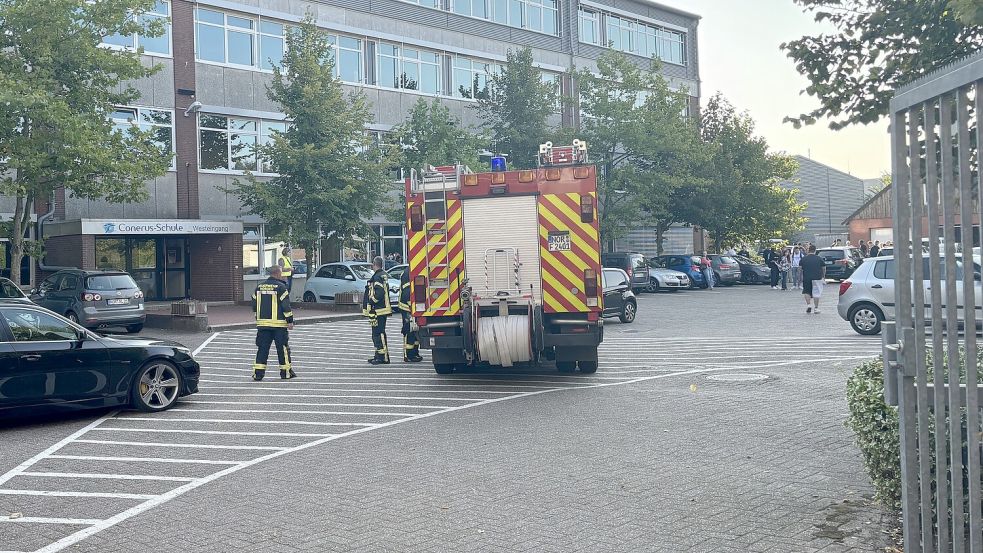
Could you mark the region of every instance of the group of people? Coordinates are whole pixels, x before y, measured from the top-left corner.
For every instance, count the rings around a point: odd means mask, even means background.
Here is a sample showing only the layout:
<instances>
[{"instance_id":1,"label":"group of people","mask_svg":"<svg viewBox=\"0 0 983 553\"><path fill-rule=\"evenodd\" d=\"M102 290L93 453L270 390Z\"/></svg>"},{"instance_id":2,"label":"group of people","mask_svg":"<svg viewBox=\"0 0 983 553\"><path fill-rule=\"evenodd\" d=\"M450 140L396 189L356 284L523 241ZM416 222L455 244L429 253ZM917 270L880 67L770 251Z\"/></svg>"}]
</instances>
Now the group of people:
<instances>
[{"instance_id":1,"label":"group of people","mask_svg":"<svg viewBox=\"0 0 983 553\"><path fill-rule=\"evenodd\" d=\"M780 281L782 290L788 290L788 278L791 274L792 289L801 289L806 303L806 313L820 313L819 305L825 281L826 271L824 259L817 255L817 248L814 244L806 243L798 243L779 252L774 246L764 251L763 256L766 264L770 270L770 283L772 289L777 289Z\"/></svg>"}]
</instances>

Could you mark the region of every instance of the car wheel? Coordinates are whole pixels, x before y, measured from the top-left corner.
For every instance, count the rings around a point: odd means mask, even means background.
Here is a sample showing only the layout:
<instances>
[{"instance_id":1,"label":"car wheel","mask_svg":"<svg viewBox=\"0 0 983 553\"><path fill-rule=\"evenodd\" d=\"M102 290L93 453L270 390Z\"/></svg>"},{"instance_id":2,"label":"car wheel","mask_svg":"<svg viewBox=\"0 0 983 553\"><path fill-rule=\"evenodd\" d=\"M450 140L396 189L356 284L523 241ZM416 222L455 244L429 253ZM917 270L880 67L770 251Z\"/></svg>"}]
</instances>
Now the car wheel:
<instances>
[{"instance_id":1,"label":"car wheel","mask_svg":"<svg viewBox=\"0 0 983 553\"><path fill-rule=\"evenodd\" d=\"M444 375L453 373L455 369L455 364L435 364L434 367L436 373L439 374Z\"/></svg>"},{"instance_id":2,"label":"car wheel","mask_svg":"<svg viewBox=\"0 0 983 553\"><path fill-rule=\"evenodd\" d=\"M576 369L577 363L573 361L565 361L563 362L557 362L556 365L557 368L560 373L573 373Z\"/></svg>"},{"instance_id":3,"label":"car wheel","mask_svg":"<svg viewBox=\"0 0 983 553\"><path fill-rule=\"evenodd\" d=\"M132 334L141 332L144 328L144 324L140 323L142 324L138 324L128 325L126 327L127 332Z\"/></svg>"},{"instance_id":4,"label":"car wheel","mask_svg":"<svg viewBox=\"0 0 983 553\"><path fill-rule=\"evenodd\" d=\"M79 323L79 319L76 313L70 311L66 314L66 318L72 322L77 324Z\"/></svg>"},{"instance_id":5,"label":"car wheel","mask_svg":"<svg viewBox=\"0 0 983 553\"><path fill-rule=\"evenodd\" d=\"M303 302L308 303L316 303L317 299L315 294L309 291L304 293L303 298Z\"/></svg>"},{"instance_id":6,"label":"car wheel","mask_svg":"<svg viewBox=\"0 0 983 553\"><path fill-rule=\"evenodd\" d=\"M849 312L848 317L851 325L856 332L862 335L875 335L880 333L881 329L881 324L884 319L883 313L875 305L865 303L854 306Z\"/></svg>"},{"instance_id":7,"label":"car wheel","mask_svg":"<svg viewBox=\"0 0 983 553\"><path fill-rule=\"evenodd\" d=\"M657 279L651 279L650 284L646 291L650 292L651 293L658 293L660 290L660 285Z\"/></svg>"},{"instance_id":8,"label":"car wheel","mask_svg":"<svg viewBox=\"0 0 983 553\"><path fill-rule=\"evenodd\" d=\"M578 364L580 371L585 374L592 374L597 372L598 366L598 360L581 360Z\"/></svg>"},{"instance_id":9,"label":"car wheel","mask_svg":"<svg viewBox=\"0 0 983 553\"><path fill-rule=\"evenodd\" d=\"M637 306L635 302L630 301L625 303L621 313L619 317L622 323L630 323L634 321L637 313Z\"/></svg>"},{"instance_id":10,"label":"car wheel","mask_svg":"<svg viewBox=\"0 0 983 553\"><path fill-rule=\"evenodd\" d=\"M138 371L134 380L132 395L132 405L141 411L152 412L163 411L173 406L179 397L181 388L181 375L176 366L166 360L156 359L147 363Z\"/></svg>"}]
</instances>

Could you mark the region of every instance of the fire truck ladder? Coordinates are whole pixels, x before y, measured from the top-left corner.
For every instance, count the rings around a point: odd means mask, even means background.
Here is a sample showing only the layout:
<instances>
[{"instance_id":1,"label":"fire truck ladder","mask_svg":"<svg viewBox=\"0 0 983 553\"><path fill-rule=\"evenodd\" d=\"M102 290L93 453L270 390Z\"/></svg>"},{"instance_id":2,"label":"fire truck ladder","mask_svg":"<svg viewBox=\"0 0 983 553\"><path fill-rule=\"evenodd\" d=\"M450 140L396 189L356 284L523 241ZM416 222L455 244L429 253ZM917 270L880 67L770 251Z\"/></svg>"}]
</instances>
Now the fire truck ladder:
<instances>
[{"instance_id":1,"label":"fire truck ladder","mask_svg":"<svg viewBox=\"0 0 983 553\"><path fill-rule=\"evenodd\" d=\"M447 210L448 192L460 190L461 176L471 172L467 167L460 165L454 166L428 167L414 184L415 191L424 193L424 210L426 218L426 245L425 250L427 270L431 299L439 297L450 288L451 280L454 276L451 272L448 243ZM432 305L430 309L443 309L451 307L448 293L445 305Z\"/></svg>"}]
</instances>

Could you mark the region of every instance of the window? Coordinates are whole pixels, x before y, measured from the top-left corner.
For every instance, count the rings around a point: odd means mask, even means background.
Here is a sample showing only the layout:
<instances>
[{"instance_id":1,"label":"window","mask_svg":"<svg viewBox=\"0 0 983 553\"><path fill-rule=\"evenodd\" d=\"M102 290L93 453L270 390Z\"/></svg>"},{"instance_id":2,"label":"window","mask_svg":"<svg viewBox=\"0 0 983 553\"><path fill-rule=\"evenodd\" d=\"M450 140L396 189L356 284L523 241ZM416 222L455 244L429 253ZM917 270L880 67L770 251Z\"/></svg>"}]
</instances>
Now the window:
<instances>
[{"instance_id":1,"label":"window","mask_svg":"<svg viewBox=\"0 0 983 553\"><path fill-rule=\"evenodd\" d=\"M202 8L197 8L195 14L196 44L196 60L241 66L254 67L270 71L273 65L281 63L285 48L284 36L286 28L284 24L263 19L259 20Z\"/></svg>"},{"instance_id":2,"label":"window","mask_svg":"<svg viewBox=\"0 0 983 553\"><path fill-rule=\"evenodd\" d=\"M489 95L489 86L492 75L501 70L501 65L462 57L455 57L453 61L453 77L454 85L451 94L456 97L471 99L487 99Z\"/></svg>"},{"instance_id":3,"label":"window","mask_svg":"<svg viewBox=\"0 0 983 553\"><path fill-rule=\"evenodd\" d=\"M158 0L152 8L140 16L140 23L147 24L160 20L164 22L165 31L162 35L155 37L144 36L136 34L125 36L117 34L105 37L102 42L111 47L125 48L135 50L142 47L145 53L169 56L171 52L170 39L171 34L170 13L170 2L165 0Z\"/></svg>"},{"instance_id":4,"label":"window","mask_svg":"<svg viewBox=\"0 0 983 553\"><path fill-rule=\"evenodd\" d=\"M115 109L110 118L118 131L125 133L131 128L137 128L142 131L150 133L150 140L159 148L162 153L170 158L170 168L174 169L175 157L173 127L173 111L166 110L132 107L121 107Z\"/></svg>"},{"instance_id":5,"label":"window","mask_svg":"<svg viewBox=\"0 0 983 553\"><path fill-rule=\"evenodd\" d=\"M557 36L558 32L557 24L558 12L557 0L450 0L450 11L463 15L485 19L514 27L532 30ZM406 0L431 7L439 7L436 0Z\"/></svg>"},{"instance_id":6,"label":"window","mask_svg":"<svg viewBox=\"0 0 983 553\"><path fill-rule=\"evenodd\" d=\"M345 36L329 35L328 40L331 45L335 66L335 74L343 81L351 83L360 83L364 82L363 68L362 40Z\"/></svg>"},{"instance_id":7,"label":"window","mask_svg":"<svg viewBox=\"0 0 983 553\"><path fill-rule=\"evenodd\" d=\"M138 287L136 283L132 277L126 274L112 274L108 275L101 275L91 276L87 278L85 286L86 290L101 291L110 291L130 289L134 289ZM134 259L134 267L138 264Z\"/></svg>"},{"instance_id":8,"label":"window","mask_svg":"<svg viewBox=\"0 0 983 553\"><path fill-rule=\"evenodd\" d=\"M96 263L97 268L103 270L125 270L125 265L126 247L124 238L100 238L95 241Z\"/></svg>"},{"instance_id":9,"label":"window","mask_svg":"<svg viewBox=\"0 0 983 553\"><path fill-rule=\"evenodd\" d=\"M199 114L199 161L201 170L251 171L261 173L274 173L271 163L258 158L256 149L258 144L268 144L275 132L285 132L287 125L283 122L229 117L210 114Z\"/></svg>"},{"instance_id":10,"label":"window","mask_svg":"<svg viewBox=\"0 0 983 553\"><path fill-rule=\"evenodd\" d=\"M453 11L460 14L483 18L487 18L487 4L486 0L454 0L453 5Z\"/></svg>"},{"instance_id":11,"label":"window","mask_svg":"<svg viewBox=\"0 0 983 553\"><path fill-rule=\"evenodd\" d=\"M8 280L2 280L0 283L0 298L23 298L27 296L12 282Z\"/></svg>"},{"instance_id":12,"label":"window","mask_svg":"<svg viewBox=\"0 0 983 553\"><path fill-rule=\"evenodd\" d=\"M79 277L73 274L69 274L64 277L59 284L58 291L72 291L78 288Z\"/></svg>"},{"instance_id":13,"label":"window","mask_svg":"<svg viewBox=\"0 0 983 553\"><path fill-rule=\"evenodd\" d=\"M60 319L55 316L38 311L15 309L3 309L2 313L8 324L15 341L20 342L63 341L76 341L79 337L79 331L68 322Z\"/></svg>"},{"instance_id":14,"label":"window","mask_svg":"<svg viewBox=\"0 0 983 553\"><path fill-rule=\"evenodd\" d=\"M579 40L585 43L597 45L601 45L600 26L600 22L599 13L581 9L579 11Z\"/></svg>"},{"instance_id":15,"label":"window","mask_svg":"<svg viewBox=\"0 0 983 553\"><path fill-rule=\"evenodd\" d=\"M410 3L416 4L427 7L435 8L439 8L439 0L403 0Z\"/></svg>"},{"instance_id":16,"label":"window","mask_svg":"<svg viewBox=\"0 0 983 553\"><path fill-rule=\"evenodd\" d=\"M553 90L555 94L554 113L559 113L562 108L562 93L561 76L560 74L543 71L540 75L541 82L550 86Z\"/></svg>"},{"instance_id":17,"label":"window","mask_svg":"<svg viewBox=\"0 0 983 553\"><path fill-rule=\"evenodd\" d=\"M377 50L378 84L383 87L416 90L431 94L441 94L441 72L440 55L432 52L383 43L379 43Z\"/></svg>"}]
</instances>

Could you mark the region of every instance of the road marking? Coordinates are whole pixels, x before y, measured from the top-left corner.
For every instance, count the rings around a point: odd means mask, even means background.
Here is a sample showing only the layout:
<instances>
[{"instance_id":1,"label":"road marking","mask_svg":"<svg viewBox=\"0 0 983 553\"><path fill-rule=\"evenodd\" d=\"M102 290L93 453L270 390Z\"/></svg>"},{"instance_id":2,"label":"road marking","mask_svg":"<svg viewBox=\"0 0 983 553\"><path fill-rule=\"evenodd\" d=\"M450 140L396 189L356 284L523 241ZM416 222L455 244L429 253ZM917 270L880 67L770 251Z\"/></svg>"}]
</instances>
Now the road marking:
<instances>
[{"instance_id":1,"label":"road marking","mask_svg":"<svg viewBox=\"0 0 983 553\"><path fill-rule=\"evenodd\" d=\"M351 396L353 395L323 394L276 394L275 397L300 397L323 398L346 398L387 399L410 400L431 401L435 400L446 401L479 401L485 398L458 398L446 397L394 396L362 395ZM272 397L268 394L231 394L200 392L193 397L205 396L212 397L258 397L267 398Z\"/></svg>"},{"instance_id":2,"label":"road marking","mask_svg":"<svg viewBox=\"0 0 983 553\"><path fill-rule=\"evenodd\" d=\"M439 382L424 384L376 382L319 382L307 380L304 384L315 385L362 385L385 386L435 387L460 387L459 384ZM489 384L490 387L523 388L531 388L540 389L546 386L538 386L511 384ZM201 379L200 382L205 383L221 383L225 384L240 382L235 380L223 380ZM567 387L572 389L585 386L579 385ZM558 385L563 382L557 382Z\"/></svg>"},{"instance_id":3,"label":"road marking","mask_svg":"<svg viewBox=\"0 0 983 553\"><path fill-rule=\"evenodd\" d=\"M195 478L187 477L140 475L107 474L95 473L76 473L54 472L22 472L19 477L29 476L30 477L96 479L131 480L165 481L184 482L189 482L195 480Z\"/></svg>"},{"instance_id":4,"label":"road marking","mask_svg":"<svg viewBox=\"0 0 983 553\"><path fill-rule=\"evenodd\" d=\"M80 439L74 443L136 446L159 447L182 448L217 449L240 450L261 450L276 451L288 449L283 447L263 446L246 446L222 445L175 443L134 442L122 441L98 440Z\"/></svg>"},{"instance_id":5,"label":"road marking","mask_svg":"<svg viewBox=\"0 0 983 553\"><path fill-rule=\"evenodd\" d=\"M183 418L177 419L136 417L125 417L117 420L134 420L164 422L205 422L228 423L261 424L274 424L329 426L350 426L373 427L378 425L374 423L348 423L326 422L302 421L267 420L245 419L221 419L199 418Z\"/></svg>"},{"instance_id":6,"label":"road marking","mask_svg":"<svg viewBox=\"0 0 983 553\"><path fill-rule=\"evenodd\" d=\"M74 525L93 526L102 522L104 520L94 519L55 518L45 517L24 517L12 518L8 516L0 516L0 522L21 523L55 524Z\"/></svg>"},{"instance_id":7,"label":"road marking","mask_svg":"<svg viewBox=\"0 0 983 553\"><path fill-rule=\"evenodd\" d=\"M85 492L63 491L35 490L9 489L0 489L0 495L48 496L49 497L62 497L95 498L129 499L138 500L148 500L157 497L156 495L119 493Z\"/></svg>"},{"instance_id":8,"label":"road marking","mask_svg":"<svg viewBox=\"0 0 983 553\"><path fill-rule=\"evenodd\" d=\"M93 428L92 431L129 432L170 433L206 434L211 435L230 435L253 436L274 436L297 437L327 437L335 435L333 434L300 433L264 432L215 431L203 430L167 429L139 428L106 427Z\"/></svg>"},{"instance_id":9,"label":"road marking","mask_svg":"<svg viewBox=\"0 0 983 553\"><path fill-rule=\"evenodd\" d=\"M266 405L289 406L346 407L368 407L391 408L409 408L432 409L441 409L451 407L448 405L423 405L401 404L379 404L357 403L316 403L294 402L265 402L243 401L184 401L181 405Z\"/></svg>"},{"instance_id":10,"label":"road marking","mask_svg":"<svg viewBox=\"0 0 983 553\"><path fill-rule=\"evenodd\" d=\"M197 409L175 408L171 412L219 413L254 413L277 414L299 414L322 415L341 415L364 416L396 416L400 417L416 415L413 413L368 412L321 411L305 410L270 410L250 409L246 410L228 409Z\"/></svg>"},{"instance_id":11,"label":"road marking","mask_svg":"<svg viewBox=\"0 0 983 553\"><path fill-rule=\"evenodd\" d=\"M47 458L55 459L76 460L111 461L132 462L180 463L197 464L236 465L241 461L223 461L213 460L191 459L140 457L89 456L77 455L52 455Z\"/></svg>"},{"instance_id":12,"label":"road marking","mask_svg":"<svg viewBox=\"0 0 983 553\"><path fill-rule=\"evenodd\" d=\"M228 384L238 384L234 386L209 386L205 389L211 390L218 389L228 389L232 390L241 389L272 390L334 392L378 393L382 392L391 393L416 393L416 390L392 390L370 389L342 389L320 388L309 388L287 387L294 384L268 385L258 385L235 381L229 381ZM478 390L425 390L425 393L450 393L501 394L509 394L513 392L505 391ZM398 398L398 396L347 396L340 396L341 397L377 397Z\"/></svg>"},{"instance_id":13,"label":"road marking","mask_svg":"<svg viewBox=\"0 0 983 553\"><path fill-rule=\"evenodd\" d=\"M221 332L215 332L200 344L192 353L193 357L198 355L198 354L221 334Z\"/></svg>"}]
</instances>

